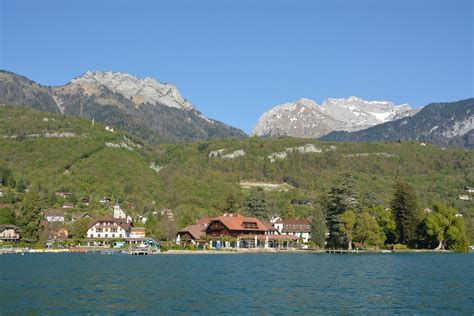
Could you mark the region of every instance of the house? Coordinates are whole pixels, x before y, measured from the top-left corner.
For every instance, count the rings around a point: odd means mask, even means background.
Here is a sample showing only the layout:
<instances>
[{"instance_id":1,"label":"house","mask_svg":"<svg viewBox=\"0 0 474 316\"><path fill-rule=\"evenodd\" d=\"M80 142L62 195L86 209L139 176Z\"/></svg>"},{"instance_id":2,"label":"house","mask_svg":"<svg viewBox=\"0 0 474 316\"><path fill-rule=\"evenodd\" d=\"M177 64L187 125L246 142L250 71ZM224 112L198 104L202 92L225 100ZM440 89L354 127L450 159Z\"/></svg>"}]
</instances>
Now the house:
<instances>
[{"instance_id":1,"label":"house","mask_svg":"<svg viewBox=\"0 0 474 316\"><path fill-rule=\"evenodd\" d=\"M100 199L100 203L104 205L110 203L112 201L111 198L107 197L104 197Z\"/></svg>"},{"instance_id":2,"label":"house","mask_svg":"<svg viewBox=\"0 0 474 316\"><path fill-rule=\"evenodd\" d=\"M162 214L160 215L166 218L170 221L174 221L174 215L171 209L163 209L160 214Z\"/></svg>"},{"instance_id":3,"label":"house","mask_svg":"<svg viewBox=\"0 0 474 316\"><path fill-rule=\"evenodd\" d=\"M83 205L88 206L90 205L90 199L86 197L82 197L80 201Z\"/></svg>"},{"instance_id":4,"label":"house","mask_svg":"<svg viewBox=\"0 0 474 316\"><path fill-rule=\"evenodd\" d=\"M63 211L62 210L54 209L48 209L50 210L45 210L43 213L45 220L50 223L53 222L64 222L65 220L65 215Z\"/></svg>"},{"instance_id":5,"label":"house","mask_svg":"<svg viewBox=\"0 0 474 316\"><path fill-rule=\"evenodd\" d=\"M461 200L467 201L471 200L471 197L468 195L458 195L458 199Z\"/></svg>"},{"instance_id":6,"label":"house","mask_svg":"<svg viewBox=\"0 0 474 316\"><path fill-rule=\"evenodd\" d=\"M203 238L206 234L206 229L208 225L212 218L204 218L197 221L196 224L189 225L178 231L176 239L176 243L185 246L190 244L194 245L198 244L207 243Z\"/></svg>"},{"instance_id":7,"label":"house","mask_svg":"<svg viewBox=\"0 0 474 316\"><path fill-rule=\"evenodd\" d=\"M278 230L281 235L287 235L297 236L298 238L302 238L304 243L307 243L311 238L311 221L307 219L287 219L274 223L274 227Z\"/></svg>"},{"instance_id":8,"label":"house","mask_svg":"<svg viewBox=\"0 0 474 316\"><path fill-rule=\"evenodd\" d=\"M5 225L0 225L0 240L3 241L19 241L21 232L20 228L12 224L3 224Z\"/></svg>"},{"instance_id":9,"label":"house","mask_svg":"<svg viewBox=\"0 0 474 316\"><path fill-rule=\"evenodd\" d=\"M2 188L0 188L0 197L4 197L6 195L6 191Z\"/></svg>"},{"instance_id":10,"label":"house","mask_svg":"<svg viewBox=\"0 0 474 316\"><path fill-rule=\"evenodd\" d=\"M56 192L55 194L58 196L65 198L68 198L72 196L74 194L70 192Z\"/></svg>"},{"instance_id":11,"label":"house","mask_svg":"<svg viewBox=\"0 0 474 316\"><path fill-rule=\"evenodd\" d=\"M474 193L474 187L466 187L465 190L469 193Z\"/></svg>"},{"instance_id":12,"label":"house","mask_svg":"<svg viewBox=\"0 0 474 316\"><path fill-rule=\"evenodd\" d=\"M119 201L117 201L113 208L113 216L115 219L119 219L123 220L128 223L130 223L132 222L132 218L125 213L121 208L118 202Z\"/></svg>"},{"instance_id":13,"label":"house","mask_svg":"<svg viewBox=\"0 0 474 316\"><path fill-rule=\"evenodd\" d=\"M63 240L68 238L69 236L69 232L67 228L63 227L51 227L49 230L49 236L48 236L50 240Z\"/></svg>"},{"instance_id":14,"label":"house","mask_svg":"<svg viewBox=\"0 0 474 316\"><path fill-rule=\"evenodd\" d=\"M233 247L238 248L285 248L294 247L300 238L292 235L284 235L275 234L275 230L269 231L266 225L261 221L255 218L245 217L237 213L232 213L212 219L206 229L206 235L211 239L210 244L211 248L218 248L222 247L227 248ZM225 240L230 238L236 242Z\"/></svg>"},{"instance_id":15,"label":"house","mask_svg":"<svg viewBox=\"0 0 474 316\"><path fill-rule=\"evenodd\" d=\"M142 224L146 224L146 223L148 219L149 218L145 215L138 215L138 221L142 223Z\"/></svg>"},{"instance_id":16,"label":"house","mask_svg":"<svg viewBox=\"0 0 474 316\"><path fill-rule=\"evenodd\" d=\"M61 208L67 209L71 209L74 208L74 203L70 202L66 202L62 204Z\"/></svg>"},{"instance_id":17,"label":"house","mask_svg":"<svg viewBox=\"0 0 474 316\"><path fill-rule=\"evenodd\" d=\"M92 240L108 240L120 238L125 238L130 237L131 229L131 225L122 219L118 219L113 217L104 217L94 221L90 224L86 235L87 239Z\"/></svg>"},{"instance_id":18,"label":"house","mask_svg":"<svg viewBox=\"0 0 474 316\"><path fill-rule=\"evenodd\" d=\"M92 218L88 213L82 212L75 212L77 213L73 213L71 217L71 222L74 222L81 219L92 219Z\"/></svg>"},{"instance_id":19,"label":"house","mask_svg":"<svg viewBox=\"0 0 474 316\"><path fill-rule=\"evenodd\" d=\"M131 230L130 234L130 238L144 238L146 234L146 228L144 227L132 227Z\"/></svg>"}]
</instances>

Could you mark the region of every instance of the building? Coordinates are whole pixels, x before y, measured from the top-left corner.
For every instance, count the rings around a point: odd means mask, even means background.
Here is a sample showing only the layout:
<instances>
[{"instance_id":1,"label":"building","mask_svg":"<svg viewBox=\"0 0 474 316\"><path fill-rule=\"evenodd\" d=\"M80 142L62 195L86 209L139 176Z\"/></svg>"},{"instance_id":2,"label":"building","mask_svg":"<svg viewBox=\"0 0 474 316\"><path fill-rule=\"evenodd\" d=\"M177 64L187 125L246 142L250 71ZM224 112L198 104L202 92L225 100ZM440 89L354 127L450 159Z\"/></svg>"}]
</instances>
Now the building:
<instances>
[{"instance_id":1,"label":"building","mask_svg":"<svg viewBox=\"0 0 474 316\"><path fill-rule=\"evenodd\" d=\"M468 195L460 195L458 196L459 200L467 201L471 200L471 197Z\"/></svg>"},{"instance_id":2,"label":"building","mask_svg":"<svg viewBox=\"0 0 474 316\"><path fill-rule=\"evenodd\" d=\"M113 208L113 216L115 219L119 219L123 220L128 223L130 223L132 222L132 218L125 213L121 208L118 202L119 201L117 201Z\"/></svg>"},{"instance_id":3,"label":"building","mask_svg":"<svg viewBox=\"0 0 474 316\"><path fill-rule=\"evenodd\" d=\"M74 208L74 203L70 202L66 202L62 204L61 208L67 209L71 209Z\"/></svg>"},{"instance_id":4,"label":"building","mask_svg":"<svg viewBox=\"0 0 474 316\"><path fill-rule=\"evenodd\" d=\"M57 226L53 225L55 226L50 226L48 229L48 236L50 240L64 240L69 238L69 232L67 228L62 226Z\"/></svg>"},{"instance_id":5,"label":"building","mask_svg":"<svg viewBox=\"0 0 474 316\"><path fill-rule=\"evenodd\" d=\"M290 236L288 235L296 236L302 239L304 243L306 243L311 240L311 221L307 219L284 219L286 220L281 220L274 223L274 227L278 230L281 235Z\"/></svg>"},{"instance_id":6,"label":"building","mask_svg":"<svg viewBox=\"0 0 474 316\"><path fill-rule=\"evenodd\" d=\"M71 217L71 222L74 222L81 219L92 219L92 218L88 213L84 212L75 212L77 213L73 213Z\"/></svg>"},{"instance_id":7,"label":"building","mask_svg":"<svg viewBox=\"0 0 474 316\"><path fill-rule=\"evenodd\" d=\"M474 187L466 187L465 190L469 193L474 193Z\"/></svg>"},{"instance_id":8,"label":"building","mask_svg":"<svg viewBox=\"0 0 474 316\"><path fill-rule=\"evenodd\" d=\"M105 218L98 219L94 221L90 224L86 235L89 240L109 240L113 239L126 238L130 237L131 229L131 225L123 220L112 217L103 217Z\"/></svg>"},{"instance_id":9,"label":"building","mask_svg":"<svg viewBox=\"0 0 474 316\"><path fill-rule=\"evenodd\" d=\"M0 240L3 241L15 241L15 242L19 241L21 232L20 228L15 225L11 224L3 224L5 225L0 225Z\"/></svg>"},{"instance_id":10,"label":"building","mask_svg":"<svg viewBox=\"0 0 474 316\"><path fill-rule=\"evenodd\" d=\"M82 199L80 200L83 205L85 206L89 206L90 204L90 199L87 197L82 197L84 198L80 198Z\"/></svg>"},{"instance_id":11,"label":"building","mask_svg":"<svg viewBox=\"0 0 474 316\"><path fill-rule=\"evenodd\" d=\"M146 235L146 228L144 227L132 227L131 230L130 234L130 238L144 238Z\"/></svg>"},{"instance_id":12,"label":"building","mask_svg":"<svg viewBox=\"0 0 474 316\"><path fill-rule=\"evenodd\" d=\"M57 192L55 193L58 197L59 196L63 198L68 198L72 196L74 194L70 192Z\"/></svg>"},{"instance_id":13,"label":"building","mask_svg":"<svg viewBox=\"0 0 474 316\"><path fill-rule=\"evenodd\" d=\"M48 209L50 210L46 210L43 212L45 220L50 223L55 222L64 222L65 220L65 215L63 211L62 210L54 209Z\"/></svg>"},{"instance_id":14,"label":"building","mask_svg":"<svg viewBox=\"0 0 474 316\"><path fill-rule=\"evenodd\" d=\"M111 202L112 201L111 198L107 197L104 197L100 199L100 203L104 205Z\"/></svg>"},{"instance_id":15,"label":"building","mask_svg":"<svg viewBox=\"0 0 474 316\"><path fill-rule=\"evenodd\" d=\"M212 219L210 218L204 218L197 221L196 224L189 225L178 231L176 239L176 243L183 246L190 245L195 245L200 244L207 243L204 238L206 234L206 230L209 223Z\"/></svg>"},{"instance_id":16,"label":"building","mask_svg":"<svg viewBox=\"0 0 474 316\"><path fill-rule=\"evenodd\" d=\"M6 194L5 190L2 188L0 188L0 197L4 197Z\"/></svg>"}]
</instances>

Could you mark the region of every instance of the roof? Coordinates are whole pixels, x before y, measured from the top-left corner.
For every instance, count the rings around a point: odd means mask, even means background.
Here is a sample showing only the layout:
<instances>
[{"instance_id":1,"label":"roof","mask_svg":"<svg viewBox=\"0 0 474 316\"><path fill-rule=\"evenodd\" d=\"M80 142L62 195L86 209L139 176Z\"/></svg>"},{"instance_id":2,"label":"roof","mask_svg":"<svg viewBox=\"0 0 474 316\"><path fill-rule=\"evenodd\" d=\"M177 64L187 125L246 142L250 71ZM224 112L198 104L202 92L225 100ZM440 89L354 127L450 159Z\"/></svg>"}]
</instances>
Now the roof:
<instances>
[{"instance_id":1,"label":"roof","mask_svg":"<svg viewBox=\"0 0 474 316\"><path fill-rule=\"evenodd\" d=\"M291 232L311 232L311 226L308 229L308 225L312 225L310 220L306 219L286 219L284 220L283 221L283 226L282 233ZM289 225L288 229L285 225ZM295 225L295 227L292 226Z\"/></svg>"},{"instance_id":2,"label":"roof","mask_svg":"<svg viewBox=\"0 0 474 316\"><path fill-rule=\"evenodd\" d=\"M15 232L20 233L21 231L21 230L18 226L11 224L2 224L4 225L0 225L0 232L2 232L7 229L14 229Z\"/></svg>"},{"instance_id":3,"label":"roof","mask_svg":"<svg viewBox=\"0 0 474 316\"><path fill-rule=\"evenodd\" d=\"M230 230L245 231L266 231L267 229L264 223L256 218L246 217L242 216L242 215L237 213L233 213L225 216L220 216L216 218L212 219L212 221L219 221ZM243 223L250 223L255 224L256 227L245 227Z\"/></svg>"},{"instance_id":4,"label":"roof","mask_svg":"<svg viewBox=\"0 0 474 316\"><path fill-rule=\"evenodd\" d=\"M268 232L269 231L278 231L270 222L262 221L262 222L265 226Z\"/></svg>"},{"instance_id":5,"label":"roof","mask_svg":"<svg viewBox=\"0 0 474 316\"><path fill-rule=\"evenodd\" d=\"M204 226L208 226L208 225L212 220L214 218L208 217L203 218L199 219L196 223L196 225Z\"/></svg>"},{"instance_id":6,"label":"roof","mask_svg":"<svg viewBox=\"0 0 474 316\"><path fill-rule=\"evenodd\" d=\"M49 209L44 211L44 215L45 217L52 216L63 216L64 218L64 211L57 209Z\"/></svg>"},{"instance_id":7,"label":"roof","mask_svg":"<svg viewBox=\"0 0 474 316\"><path fill-rule=\"evenodd\" d=\"M141 231L145 232L146 230L146 228L144 227L132 227L131 230L134 231Z\"/></svg>"},{"instance_id":8,"label":"roof","mask_svg":"<svg viewBox=\"0 0 474 316\"><path fill-rule=\"evenodd\" d=\"M128 223L123 221L125 219L118 219L111 216L106 216L93 221L89 226L88 229L89 229L94 226L98 223L105 222L111 222L116 224L121 227L125 230L129 230L131 227L132 226Z\"/></svg>"},{"instance_id":9,"label":"roof","mask_svg":"<svg viewBox=\"0 0 474 316\"><path fill-rule=\"evenodd\" d=\"M178 231L178 235L180 233L188 233L196 240L201 239L201 237L205 235L205 229L207 226L196 224L192 224L194 225L189 225Z\"/></svg>"}]
</instances>

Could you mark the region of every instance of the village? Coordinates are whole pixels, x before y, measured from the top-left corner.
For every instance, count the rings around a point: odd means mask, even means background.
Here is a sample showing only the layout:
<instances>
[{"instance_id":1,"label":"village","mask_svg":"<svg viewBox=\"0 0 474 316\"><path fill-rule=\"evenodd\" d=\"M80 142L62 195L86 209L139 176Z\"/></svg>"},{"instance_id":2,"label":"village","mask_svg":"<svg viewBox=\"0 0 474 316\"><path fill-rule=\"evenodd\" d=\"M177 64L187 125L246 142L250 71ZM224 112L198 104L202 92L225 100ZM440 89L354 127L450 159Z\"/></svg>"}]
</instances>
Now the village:
<instances>
[{"instance_id":1,"label":"village","mask_svg":"<svg viewBox=\"0 0 474 316\"><path fill-rule=\"evenodd\" d=\"M13 224L6 224L0 225L0 253L25 252L96 252L142 254L150 254L159 253L165 244L166 249L184 251L188 250L195 251L203 250L210 251L263 251L308 249L308 244L311 240L311 219L283 219L278 216L273 216L270 221L264 221L251 217L247 217L238 212L232 213L224 213L220 216L201 218L194 223L178 230L173 240L161 240L157 241L147 234L146 225L148 219L146 215L135 216L135 221L121 206L118 200L114 203L110 197L102 197L99 202L110 209L109 215L98 217L93 217L94 212L80 211L72 211L75 207L74 203L65 201L58 209L46 209L42 211L41 227L43 236L47 239L42 248L36 249L30 249L23 247L18 247L22 239L22 233L20 228ZM70 227L79 221L84 221L88 223L84 238L80 241L74 238L70 231ZM166 209L161 212L169 221L174 221L172 210ZM59 197L67 199L71 193L65 192L56 192ZM89 198L81 198L79 202L84 206L89 206Z\"/></svg>"}]
</instances>

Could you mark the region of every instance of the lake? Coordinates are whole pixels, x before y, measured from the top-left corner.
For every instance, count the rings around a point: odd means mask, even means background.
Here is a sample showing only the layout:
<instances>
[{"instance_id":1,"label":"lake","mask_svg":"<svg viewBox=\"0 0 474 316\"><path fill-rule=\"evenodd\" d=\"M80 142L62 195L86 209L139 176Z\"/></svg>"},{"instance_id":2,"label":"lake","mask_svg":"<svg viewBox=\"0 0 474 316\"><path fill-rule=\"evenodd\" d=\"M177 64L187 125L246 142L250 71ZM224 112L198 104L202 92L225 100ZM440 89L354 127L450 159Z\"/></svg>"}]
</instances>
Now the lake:
<instances>
[{"instance_id":1,"label":"lake","mask_svg":"<svg viewBox=\"0 0 474 316\"><path fill-rule=\"evenodd\" d=\"M204 254L141 256L89 254L50 254L0 255L0 262L0 313L19 313L60 314L83 313L141 313L232 314L368 314L474 314L474 254L438 254L430 253L370 254L258 253L247 254L208 255Z\"/></svg>"}]
</instances>

